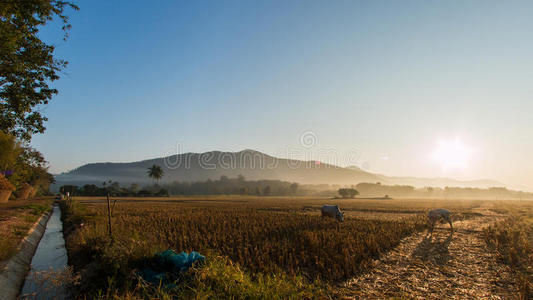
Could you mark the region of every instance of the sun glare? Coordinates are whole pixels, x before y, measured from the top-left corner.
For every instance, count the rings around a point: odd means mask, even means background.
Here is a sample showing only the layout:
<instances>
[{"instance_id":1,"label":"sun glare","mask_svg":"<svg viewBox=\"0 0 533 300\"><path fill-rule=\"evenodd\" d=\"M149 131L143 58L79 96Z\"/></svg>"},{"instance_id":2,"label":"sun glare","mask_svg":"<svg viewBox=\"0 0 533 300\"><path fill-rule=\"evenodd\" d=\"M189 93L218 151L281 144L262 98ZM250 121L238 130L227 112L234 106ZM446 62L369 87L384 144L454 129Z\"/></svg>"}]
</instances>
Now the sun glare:
<instances>
[{"instance_id":1,"label":"sun glare","mask_svg":"<svg viewBox=\"0 0 533 300\"><path fill-rule=\"evenodd\" d=\"M440 140L437 144L435 151L433 152L432 159L444 169L442 170L459 169L464 169L468 167L468 164L473 152L472 148L466 145L460 140L460 139L456 138L451 140Z\"/></svg>"}]
</instances>

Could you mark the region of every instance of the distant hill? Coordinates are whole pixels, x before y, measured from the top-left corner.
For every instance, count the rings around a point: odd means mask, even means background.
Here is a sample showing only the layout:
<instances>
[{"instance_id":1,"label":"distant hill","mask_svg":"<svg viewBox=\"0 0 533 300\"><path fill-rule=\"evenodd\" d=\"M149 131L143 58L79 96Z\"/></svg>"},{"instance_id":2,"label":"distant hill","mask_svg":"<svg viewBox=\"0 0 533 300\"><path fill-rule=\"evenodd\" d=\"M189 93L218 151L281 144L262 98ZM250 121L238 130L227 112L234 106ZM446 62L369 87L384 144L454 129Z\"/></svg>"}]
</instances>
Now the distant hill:
<instances>
[{"instance_id":1,"label":"distant hill","mask_svg":"<svg viewBox=\"0 0 533 300\"><path fill-rule=\"evenodd\" d=\"M226 152L214 151L202 153L188 153L166 157L127 163L93 163L84 165L69 172L56 175L56 186L67 184L83 185L88 183L100 184L104 181L112 180L125 184L135 183L146 184L151 182L147 175L147 168L155 164L161 166L165 173L161 182L184 181L191 182L217 179L224 175L230 177L242 175L249 180L269 179L296 182L303 184L323 184L354 185L361 182L380 182L384 184L392 184L411 185L416 187L431 186L441 187L448 186L466 187L464 186L477 187L505 186L501 183L492 180L462 181L446 178L389 177L364 171L357 167L349 167L345 168L314 161L306 161L277 158L254 150L246 150L238 152Z\"/></svg>"}]
</instances>

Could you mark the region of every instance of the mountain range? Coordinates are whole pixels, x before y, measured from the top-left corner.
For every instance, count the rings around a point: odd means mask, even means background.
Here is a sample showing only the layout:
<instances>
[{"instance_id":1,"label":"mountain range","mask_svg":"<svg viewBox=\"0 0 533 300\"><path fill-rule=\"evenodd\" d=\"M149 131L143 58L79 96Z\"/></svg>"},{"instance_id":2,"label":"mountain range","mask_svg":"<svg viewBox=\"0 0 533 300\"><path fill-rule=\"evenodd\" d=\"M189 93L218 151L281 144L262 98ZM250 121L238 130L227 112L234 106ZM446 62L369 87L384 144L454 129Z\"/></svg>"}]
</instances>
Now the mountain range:
<instances>
[{"instance_id":1,"label":"mountain range","mask_svg":"<svg viewBox=\"0 0 533 300\"><path fill-rule=\"evenodd\" d=\"M126 184L134 183L145 184L153 182L147 175L147 169L154 165L161 166L165 174L160 183L176 181L182 181L192 182L218 179L222 176L235 177L242 175L248 180L255 180L268 179L295 182L302 184L320 184L353 185L362 182L378 182L391 185L411 185L417 187L431 186L436 187L452 186L457 187L473 187L484 188L497 186L501 187L506 185L493 180L485 180L463 181L447 178L394 177L368 172L356 167L341 167L316 161L306 161L291 159L278 158L253 150L245 150L238 152L227 152L213 151L201 153L188 153L128 163L92 163L81 166L71 171L55 175L56 186L67 184L81 185L86 184L100 184L105 181L111 180Z\"/></svg>"}]
</instances>

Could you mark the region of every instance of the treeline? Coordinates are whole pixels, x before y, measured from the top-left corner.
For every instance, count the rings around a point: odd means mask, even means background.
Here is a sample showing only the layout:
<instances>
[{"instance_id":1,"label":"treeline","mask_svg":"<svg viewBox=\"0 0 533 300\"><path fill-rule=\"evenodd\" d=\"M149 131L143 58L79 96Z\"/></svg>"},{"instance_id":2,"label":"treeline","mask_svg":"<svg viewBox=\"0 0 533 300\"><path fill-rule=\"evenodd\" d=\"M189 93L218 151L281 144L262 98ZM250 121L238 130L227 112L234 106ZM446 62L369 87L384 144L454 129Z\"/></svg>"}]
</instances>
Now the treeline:
<instances>
[{"instance_id":1,"label":"treeline","mask_svg":"<svg viewBox=\"0 0 533 300\"><path fill-rule=\"evenodd\" d=\"M484 189L480 188L456 187L447 187L443 188L433 187L416 188L408 185L384 185L378 182L379 183L359 183L355 187L360 194L360 197L401 197L424 198L444 198L487 199L533 199L533 193L529 193L518 191L510 190L504 187L493 187Z\"/></svg>"},{"instance_id":2,"label":"treeline","mask_svg":"<svg viewBox=\"0 0 533 300\"><path fill-rule=\"evenodd\" d=\"M60 187L59 192L64 195L68 194L78 196L106 196L106 195L122 197L130 196L134 197L153 196L170 196L167 190L156 184L150 186L146 186L142 188L137 184L133 183L128 186L121 186L119 182L109 180L109 181L104 182L100 185L92 184L86 184L82 186L72 185L64 185Z\"/></svg>"},{"instance_id":3,"label":"treeline","mask_svg":"<svg viewBox=\"0 0 533 300\"><path fill-rule=\"evenodd\" d=\"M28 145L28 143L22 141L10 134L0 131L0 176L7 179L1 187L0 185L0 190L10 190L15 193L9 194L12 198L27 198L42 194L48 193L49 187L54 181L53 176L48 173L48 168L47 163L41 153ZM7 202L7 199L2 200Z\"/></svg>"},{"instance_id":4,"label":"treeline","mask_svg":"<svg viewBox=\"0 0 533 300\"><path fill-rule=\"evenodd\" d=\"M48 171L47 163L41 153L29 145L33 135L44 132L47 118L43 113L45 107L58 91L49 85L58 78L68 63L56 57L54 51L55 47L40 39L40 29L48 23L60 24L64 32L64 41L68 36L68 31L71 27L66 12L67 7L77 10L77 6L67 1L41 0L43 1L0 1L0 30L2 39L0 50L0 202L5 202L12 198L27 199L40 194L48 193L48 189L54 178Z\"/></svg>"},{"instance_id":5,"label":"treeline","mask_svg":"<svg viewBox=\"0 0 533 300\"><path fill-rule=\"evenodd\" d=\"M404 197L413 195L415 189L413 186L403 185L383 185L379 183L360 183L356 185L356 189L362 197L384 197L388 196L393 197Z\"/></svg>"},{"instance_id":6,"label":"treeline","mask_svg":"<svg viewBox=\"0 0 533 300\"><path fill-rule=\"evenodd\" d=\"M305 190L300 189L300 184L277 180L268 180L248 181L241 174L236 178L229 178L226 176L222 176L217 180L208 180L200 182L181 182L175 181L163 186L173 195L207 195L230 194L253 195L300 195L305 194Z\"/></svg>"},{"instance_id":7,"label":"treeline","mask_svg":"<svg viewBox=\"0 0 533 300\"><path fill-rule=\"evenodd\" d=\"M282 196L295 195L316 195L322 192L294 183L277 180L261 180L253 181L247 180L241 175L235 178L230 178L226 176L222 176L217 180L210 180L195 182L182 182L176 181L160 185L156 184L142 187L134 183L128 186L121 186L120 183L111 181L104 182L100 185L88 184L81 186L69 185L65 185L60 188L60 192L64 194L68 192L73 195L88 196L102 196L108 193L118 196L154 196L177 195L233 195L237 194L242 195L263 195L267 196L274 195ZM335 195L331 190L327 192L328 196Z\"/></svg>"},{"instance_id":8,"label":"treeline","mask_svg":"<svg viewBox=\"0 0 533 300\"><path fill-rule=\"evenodd\" d=\"M431 187L417 188L407 185L384 185L380 183L362 183L346 188L336 185L302 185L290 182L277 180L247 180L241 175L235 178L223 176L216 180L210 180L194 182L184 182L176 181L169 183L140 186L139 184L133 183L122 186L118 181L107 181L100 184L86 184L82 186L65 185L60 188L60 192L64 194L68 191L71 195L88 196L104 196L108 193L113 196L129 196L136 197L141 196L198 195L246 195L269 196L318 196L350 198L356 197L363 198L431 198L450 199L457 198L480 199L533 199L533 193L528 193L510 190L502 187L495 187L486 189L476 188L449 187L441 188Z\"/></svg>"},{"instance_id":9,"label":"treeline","mask_svg":"<svg viewBox=\"0 0 533 300\"><path fill-rule=\"evenodd\" d=\"M529 193L520 191L510 190L504 187L492 187L487 189L471 188L450 187L446 187L443 189L438 189L426 188L427 193L429 193L433 195L437 195L441 194L448 198L486 198L499 200L510 199L533 199L533 193Z\"/></svg>"}]
</instances>

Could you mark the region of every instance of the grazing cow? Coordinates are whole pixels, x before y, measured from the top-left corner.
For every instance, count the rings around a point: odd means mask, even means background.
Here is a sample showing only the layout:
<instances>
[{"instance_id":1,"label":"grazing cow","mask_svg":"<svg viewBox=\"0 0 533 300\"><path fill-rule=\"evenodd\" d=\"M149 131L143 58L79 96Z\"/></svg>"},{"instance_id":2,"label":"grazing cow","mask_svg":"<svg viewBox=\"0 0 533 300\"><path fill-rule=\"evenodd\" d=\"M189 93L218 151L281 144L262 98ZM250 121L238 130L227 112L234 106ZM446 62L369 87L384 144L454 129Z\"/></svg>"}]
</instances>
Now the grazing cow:
<instances>
[{"instance_id":1,"label":"grazing cow","mask_svg":"<svg viewBox=\"0 0 533 300\"><path fill-rule=\"evenodd\" d=\"M429 221L431 224L430 232L432 236L434 227L437 221L441 220L442 219L446 221L450 224L451 232L453 232L453 227L451 217L451 212L445 209L436 209L429 211L428 216Z\"/></svg>"},{"instance_id":2,"label":"grazing cow","mask_svg":"<svg viewBox=\"0 0 533 300\"><path fill-rule=\"evenodd\" d=\"M344 217L342 212L340 210L337 205L323 205L321 209L321 213L322 217L332 217L336 219L337 221L342 222L344 221Z\"/></svg>"}]
</instances>

